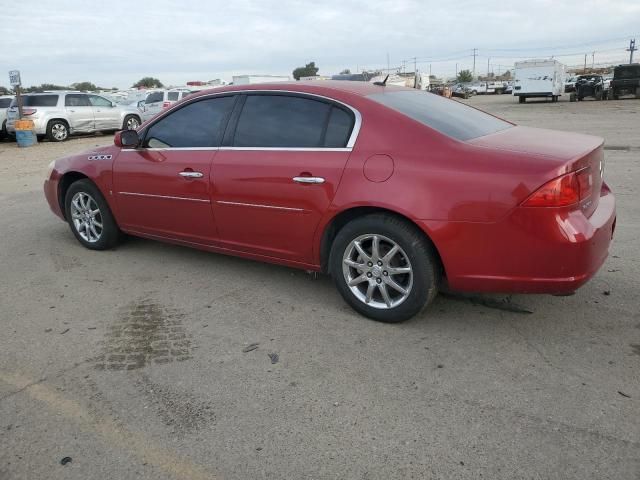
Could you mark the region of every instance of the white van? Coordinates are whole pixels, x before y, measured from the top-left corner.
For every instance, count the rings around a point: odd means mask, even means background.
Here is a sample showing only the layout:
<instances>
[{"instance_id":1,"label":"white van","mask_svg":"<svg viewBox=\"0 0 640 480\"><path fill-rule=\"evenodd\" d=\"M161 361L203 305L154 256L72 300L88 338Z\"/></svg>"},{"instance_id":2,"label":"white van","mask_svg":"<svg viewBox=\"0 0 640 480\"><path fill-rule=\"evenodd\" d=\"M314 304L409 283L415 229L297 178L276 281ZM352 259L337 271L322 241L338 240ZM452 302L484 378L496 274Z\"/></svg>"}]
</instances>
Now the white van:
<instances>
[{"instance_id":1,"label":"white van","mask_svg":"<svg viewBox=\"0 0 640 480\"><path fill-rule=\"evenodd\" d=\"M557 102L559 96L564 93L565 75L565 65L553 59L548 60L529 60L515 63L515 70L513 91L513 95L519 99L519 103L525 103L527 98L543 98L547 97L551 98L553 102Z\"/></svg>"},{"instance_id":2,"label":"white van","mask_svg":"<svg viewBox=\"0 0 640 480\"><path fill-rule=\"evenodd\" d=\"M178 101L192 93L192 90L177 88L175 89L154 91L149 93L146 97L142 111L143 120L146 121Z\"/></svg>"}]
</instances>

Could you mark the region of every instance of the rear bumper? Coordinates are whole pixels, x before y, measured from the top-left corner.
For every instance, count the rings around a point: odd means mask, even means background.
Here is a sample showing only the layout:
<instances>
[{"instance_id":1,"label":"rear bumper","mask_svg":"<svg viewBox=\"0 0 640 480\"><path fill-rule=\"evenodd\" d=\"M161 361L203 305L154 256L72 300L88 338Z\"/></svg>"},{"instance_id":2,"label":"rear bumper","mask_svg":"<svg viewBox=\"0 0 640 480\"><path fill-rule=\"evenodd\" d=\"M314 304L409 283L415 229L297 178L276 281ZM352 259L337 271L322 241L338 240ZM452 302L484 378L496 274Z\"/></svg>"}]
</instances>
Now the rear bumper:
<instances>
[{"instance_id":1,"label":"rear bumper","mask_svg":"<svg viewBox=\"0 0 640 480\"><path fill-rule=\"evenodd\" d=\"M34 121L34 128L37 135L46 135L46 123L43 119L26 117L25 118ZM7 118L6 129L9 134L15 135L15 121L18 119L13 119Z\"/></svg>"},{"instance_id":2,"label":"rear bumper","mask_svg":"<svg viewBox=\"0 0 640 480\"><path fill-rule=\"evenodd\" d=\"M434 225L429 222L430 233L443 261L449 286L452 290L482 292L563 294L573 292L594 276L606 259L615 227L616 216L614 195L606 187L601 194L598 207L588 219L579 211L566 211L541 208L517 208L503 221L492 224L464 222Z\"/></svg>"}]
</instances>

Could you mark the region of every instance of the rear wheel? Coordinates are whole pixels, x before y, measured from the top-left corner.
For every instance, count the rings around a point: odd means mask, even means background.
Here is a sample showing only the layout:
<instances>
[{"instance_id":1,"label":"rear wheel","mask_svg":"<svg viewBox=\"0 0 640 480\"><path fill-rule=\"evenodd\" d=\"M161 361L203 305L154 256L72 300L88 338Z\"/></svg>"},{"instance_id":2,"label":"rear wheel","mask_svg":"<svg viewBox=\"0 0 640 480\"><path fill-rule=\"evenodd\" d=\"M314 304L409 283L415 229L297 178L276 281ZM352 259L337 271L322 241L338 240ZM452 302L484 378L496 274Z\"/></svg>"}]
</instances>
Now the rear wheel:
<instances>
[{"instance_id":1,"label":"rear wheel","mask_svg":"<svg viewBox=\"0 0 640 480\"><path fill-rule=\"evenodd\" d=\"M432 301L437 292L439 273L433 249L422 233L413 225L394 216L383 214L372 214L354 220L341 229L333 242L329 262L330 272L338 290L348 304L358 312L374 320L391 323L399 322L413 317Z\"/></svg>"},{"instance_id":2,"label":"rear wheel","mask_svg":"<svg viewBox=\"0 0 640 480\"><path fill-rule=\"evenodd\" d=\"M127 115L124 120L123 123L123 130L133 130L137 129L140 124L140 120L137 116L133 115Z\"/></svg>"},{"instance_id":3,"label":"rear wheel","mask_svg":"<svg viewBox=\"0 0 640 480\"><path fill-rule=\"evenodd\" d=\"M520 104L521 104L525 103L526 99L526 97L520 96L518 98Z\"/></svg>"},{"instance_id":4,"label":"rear wheel","mask_svg":"<svg viewBox=\"0 0 640 480\"><path fill-rule=\"evenodd\" d=\"M89 179L83 179L75 182L70 186L65 195L65 216L75 237L87 248L95 250L103 250L111 248L119 242L120 236L120 231L110 210L104 198L96 186Z\"/></svg>"},{"instance_id":5,"label":"rear wheel","mask_svg":"<svg viewBox=\"0 0 640 480\"><path fill-rule=\"evenodd\" d=\"M61 120L52 120L47 124L46 136L50 141L59 142L65 141L69 135L69 126L65 121Z\"/></svg>"}]
</instances>

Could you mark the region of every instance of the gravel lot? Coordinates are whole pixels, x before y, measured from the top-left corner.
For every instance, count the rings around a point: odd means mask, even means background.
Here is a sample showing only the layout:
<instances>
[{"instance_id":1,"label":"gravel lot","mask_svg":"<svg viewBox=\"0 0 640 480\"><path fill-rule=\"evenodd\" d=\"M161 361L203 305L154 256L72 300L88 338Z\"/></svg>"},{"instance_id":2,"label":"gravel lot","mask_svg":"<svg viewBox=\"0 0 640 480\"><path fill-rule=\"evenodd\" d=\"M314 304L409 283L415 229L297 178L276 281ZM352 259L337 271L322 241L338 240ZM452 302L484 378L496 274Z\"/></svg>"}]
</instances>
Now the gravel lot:
<instances>
[{"instance_id":1,"label":"gravel lot","mask_svg":"<svg viewBox=\"0 0 640 480\"><path fill-rule=\"evenodd\" d=\"M345 305L327 277L313 280L304 272L132 238L112 252L94 252L82 248L65 225L49 212L40 187L50 160L111 142L111 136L75 138L59 145L45 142L24 150L7 141L0 144L0 480L11 479L325 479L453 478L458 479L640 479L640 203L637 196L640 179L640 102L635 100L517 104L511 96L486 96L465 101L520 124L590 133L606 138L606 178L618 199L618 224L610 258L595 278L572 297L513 296L439 296L426 314L400 325L382 325L356 315Z\"/></svg>"}]
</instances>

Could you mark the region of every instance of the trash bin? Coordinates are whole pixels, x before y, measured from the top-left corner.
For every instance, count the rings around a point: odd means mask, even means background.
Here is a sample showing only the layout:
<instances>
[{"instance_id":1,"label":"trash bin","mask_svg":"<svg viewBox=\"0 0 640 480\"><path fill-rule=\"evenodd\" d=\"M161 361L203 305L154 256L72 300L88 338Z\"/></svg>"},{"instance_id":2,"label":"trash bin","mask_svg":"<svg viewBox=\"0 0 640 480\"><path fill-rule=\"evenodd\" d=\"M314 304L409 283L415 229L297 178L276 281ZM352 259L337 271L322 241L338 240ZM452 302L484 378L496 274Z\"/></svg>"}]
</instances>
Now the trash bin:
<instances>
[{"instance_id":1,"label":"trash bin","mask_svg":"<svg viewBox=\"0 0 640 480\"><path fill-rule=\"evenodd\" d=\"M29 147L35 145L37 142L37 138L35 130L34 122L31 120L17 120L15 123L15 128L16 140L19 147Z\"/></svg>"}]
</instances>

